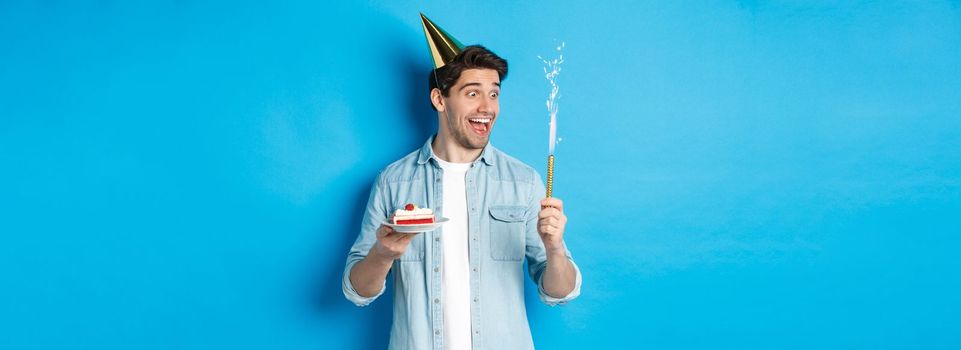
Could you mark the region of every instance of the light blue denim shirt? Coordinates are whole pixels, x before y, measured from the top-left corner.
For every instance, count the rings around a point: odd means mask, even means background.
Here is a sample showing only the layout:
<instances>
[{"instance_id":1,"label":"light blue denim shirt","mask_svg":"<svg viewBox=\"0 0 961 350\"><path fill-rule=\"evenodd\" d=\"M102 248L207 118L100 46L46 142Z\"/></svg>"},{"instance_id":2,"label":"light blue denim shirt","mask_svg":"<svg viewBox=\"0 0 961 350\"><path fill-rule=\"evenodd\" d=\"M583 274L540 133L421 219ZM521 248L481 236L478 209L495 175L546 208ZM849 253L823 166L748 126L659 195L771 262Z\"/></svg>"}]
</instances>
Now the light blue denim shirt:
<instances>
[{"instance_id":1,"label":"light blue denim shirt","mask_svg":"<svg viewBox=\"0 0 961 350\"><path fill-rule=\"evenodd\" d=\"M545 250L537 229L540 200L545 197L545 189L538 173L532 168L488 144L478 159L473 162L466 178L468 219L472 341L473 349L533 349L533 343L526 315L524 292L524 262L526 257L529 276L536 282L541 301L552 306L565 303L580 295L582 275L575 264L576 282L574 290L562 298L555 298L545 293L542 279L547 263ZM436 230L420 234L412 240L404 254L393 263L390 272L394 289L393 316L389 349L443 349L443 312L441 275L443 227ZM432 150L430 137L423 147L388 166L378 175L371 192L359 235L348 254L342 282L343 291L347 299L359 306L366 306L386 291L386 284L376 296L368 298L357 294L349 279L349 272L355 264L364 258L376 241L376 231L395 209L411 203L435 209L435 215L444 216L442 198L443 175Z\"/></svg>"}]
</instances>

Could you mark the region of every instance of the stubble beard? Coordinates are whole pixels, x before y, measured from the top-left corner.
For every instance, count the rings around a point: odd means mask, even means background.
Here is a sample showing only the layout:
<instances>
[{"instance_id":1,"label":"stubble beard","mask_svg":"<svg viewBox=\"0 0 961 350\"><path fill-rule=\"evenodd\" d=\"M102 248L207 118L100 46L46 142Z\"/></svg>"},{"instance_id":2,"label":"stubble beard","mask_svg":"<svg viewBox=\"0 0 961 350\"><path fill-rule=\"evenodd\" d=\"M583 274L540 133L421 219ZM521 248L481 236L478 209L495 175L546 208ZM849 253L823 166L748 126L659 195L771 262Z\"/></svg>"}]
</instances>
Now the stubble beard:
<instances>
[{"instance_id":1,"label":"stubble beard","mask_svg":"<svg viewBox=\"0 0 961 350\"><path fill-rule=\"evenodd\" d=\"M466 149L473 150L483 149L488 143L491 130L489 130L487 136L482 136L482 141L477 141L471 138L468 133L474 132L471 130L458 120L456 121L448 116L448 127L451 131L453 137L456 142ZM488 127L492 127L492 123L491 125Z\"/></svg>"}]
</instances>

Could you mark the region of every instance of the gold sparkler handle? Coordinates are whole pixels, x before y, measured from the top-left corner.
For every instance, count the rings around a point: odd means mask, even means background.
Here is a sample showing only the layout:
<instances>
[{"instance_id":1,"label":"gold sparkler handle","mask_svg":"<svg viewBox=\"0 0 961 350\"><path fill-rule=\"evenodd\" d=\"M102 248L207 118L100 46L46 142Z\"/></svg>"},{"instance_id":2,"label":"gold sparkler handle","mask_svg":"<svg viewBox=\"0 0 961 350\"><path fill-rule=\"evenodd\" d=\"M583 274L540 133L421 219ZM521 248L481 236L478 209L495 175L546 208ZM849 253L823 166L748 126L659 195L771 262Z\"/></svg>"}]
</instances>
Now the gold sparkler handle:
<instances>
[{"instance_id":1,"label":"gold sparkler handle","mask_svg":"<svg viewBox=\"0 0 961 350\"><path fill-rule=\"evenodd\" d=\"M547 179L546 192L546 197L552 197L553 177L554 169L554 156L549 154L548 161Z\"/></svg>"}]
</instances>

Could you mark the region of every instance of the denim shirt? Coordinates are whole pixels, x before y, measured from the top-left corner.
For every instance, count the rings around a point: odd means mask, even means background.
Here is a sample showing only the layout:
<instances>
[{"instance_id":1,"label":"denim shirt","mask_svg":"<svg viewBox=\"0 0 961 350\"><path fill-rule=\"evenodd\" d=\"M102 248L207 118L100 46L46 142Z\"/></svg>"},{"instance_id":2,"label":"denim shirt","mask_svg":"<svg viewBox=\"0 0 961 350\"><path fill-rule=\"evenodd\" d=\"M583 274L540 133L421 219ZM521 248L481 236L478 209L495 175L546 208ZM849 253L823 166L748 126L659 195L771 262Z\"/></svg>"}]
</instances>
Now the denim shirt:
<instances>
[{"instance_id":1,"label":"denim shirt","mask_svg":"<svg viewBox=\"0 0 961 350\"><path fill-rule=\"evenodd\" d=\"M538 172L488 144L479 158L472 163L466 178L468 221L472 339L473 349L533 349L533 344L526 314L524 294L524 262L527 261L527 272L538 287L539 299L551 306L565 303L580 295L581 273L567 252L576 272L575 288L566 296L557 299L545 293L542 277L547 264L546 252L537 230L540 201L546 193ZM391 328L389 349L443 349L443 312L441 275L443 226L436 230L418 234L409 244L404 254L393 262L390 272L393 288L393 324ZM342 282L343 291L347 299L359 306L366 306L385 292L387 281L378 294L368 298L358 294L349 280L350 269L365 257L376 241L376 231L395 209L411 203L434 209L435 215L444 216L442 172L431 149L431 137L420 149L389 165L378 175L371 192L359 235L348 254Z\"/></svg>"}]
</instances>

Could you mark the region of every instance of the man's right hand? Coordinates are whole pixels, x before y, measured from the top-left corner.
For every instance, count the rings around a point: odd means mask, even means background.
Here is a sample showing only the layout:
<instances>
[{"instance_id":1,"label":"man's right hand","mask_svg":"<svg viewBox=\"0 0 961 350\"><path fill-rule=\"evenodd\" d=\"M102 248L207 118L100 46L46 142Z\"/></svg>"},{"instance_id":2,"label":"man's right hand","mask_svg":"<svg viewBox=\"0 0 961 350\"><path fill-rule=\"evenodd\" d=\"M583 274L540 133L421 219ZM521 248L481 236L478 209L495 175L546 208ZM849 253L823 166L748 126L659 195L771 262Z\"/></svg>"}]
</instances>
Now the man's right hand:
<instances>
[{"instance_id":1,"label":"man's right hand","mask_svg":"<svg viewBox=\"0 0 961 350\"><path fill-rule=\"evenodd\" d=\"M377 242L371 249L370 255L373 254L383 259L392 261L402 256L406 250L410 242L417 234L397 232L390 227L385 225L381 225L376 232Z\"/></svg>"}]
</instances>

